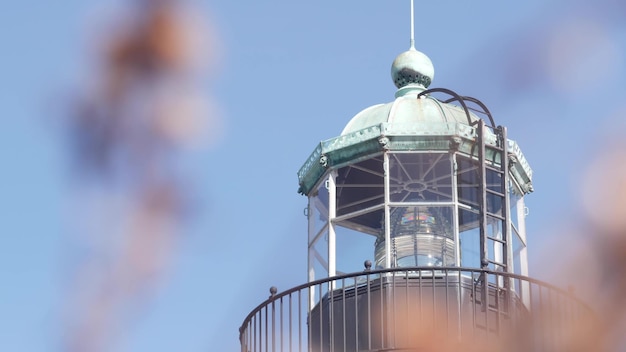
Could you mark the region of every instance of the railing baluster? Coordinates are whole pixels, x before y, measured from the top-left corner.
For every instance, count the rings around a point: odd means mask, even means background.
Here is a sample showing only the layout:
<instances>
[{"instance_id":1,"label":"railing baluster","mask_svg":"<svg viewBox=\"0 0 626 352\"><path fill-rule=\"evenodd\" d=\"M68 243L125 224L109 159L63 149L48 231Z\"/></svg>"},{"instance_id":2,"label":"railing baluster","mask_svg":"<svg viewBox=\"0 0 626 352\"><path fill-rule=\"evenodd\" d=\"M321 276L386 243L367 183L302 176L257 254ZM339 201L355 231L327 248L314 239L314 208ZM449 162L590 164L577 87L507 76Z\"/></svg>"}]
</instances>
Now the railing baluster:
<instances>
[{"instance_id":1,"label":"railing baluster","mask_svg":"<svg viewBox=\"0 0 626 352\"><path fill-rule=\"evenodd\" d=\"M310 351L317 350L325 352L336 350L349 351L397 348L408 348L417 341L412 336L412 327L429 322L433 328L445 325L451 338L463 339L471 336L492 347L499 343L498 336L505 331L521 330L533 349L548 350L562 346L570 325L588 317L590 309L571 293L546 283L518 275L488 270L447 267L420 267L416 268L390 268L337 276L309 283L272 296L250 313L241 326L239 338L242 352ZM510 282L510 289L500 293L498 287L489 285L490 280L496 283L504 280ZM312 293L318 294L317 302L310 301ZM530 324L525 321L533 323L518 330L519 324ZM456 295L456 304L454 308L451 295ZM425 303L432 306L424 312ZM465 287L465 275L469 278Z\"/></svg>"},{"instance_id":2,"label":"railing baluster","mask_svg":"<svg viewBox=\"0 0 626 352\"><path fill-rule=\"evenodd\" d=\"M367 297L367 309L368 339L368 350L372 350L371 331L372 333L371 324L371 288L370 275L368 272L367 277L367 293L366 291Z\"/></svg>"},{"instance_id":3,"label":"railing baluster","mask_svg":"<svg viewBox=\"0 0 626 352\"><path fill-rule=\"evenodd\" d=\"M355 277L354 280L354 298L355 326L355 341L356 351L359 351L359 343L360 335L359 337L360 325L361 325L359 320L358 307L358 294L357 277Z\"/></svg>"},{"instance_id":4,"label":"railing baluster","mask_svg":"<svg viewBox=\"0 0 626 352\"><path fill-rule=\"evenodd\" d=\"M298 290L298 320L298 352L302 352L302 322L302 290ZM308 296L307 298L306 302L309 302ZM307 326L309 325L308 323Z\"/></svg>"},{"instance_id":5,"label":"railing baluster","mask_svg":"<svg viewBox=\"0 0 626 352\"><path fill-rule=\"evenodd\" d=\"M347 337L346 324L346 291L345 278L341 280L342 284L342 314L341 318L342 322L342 329L343 351L346 351L347 345L346 341ZM356 294L355 297L356 299Z\"/></svg>"}]
</instances>

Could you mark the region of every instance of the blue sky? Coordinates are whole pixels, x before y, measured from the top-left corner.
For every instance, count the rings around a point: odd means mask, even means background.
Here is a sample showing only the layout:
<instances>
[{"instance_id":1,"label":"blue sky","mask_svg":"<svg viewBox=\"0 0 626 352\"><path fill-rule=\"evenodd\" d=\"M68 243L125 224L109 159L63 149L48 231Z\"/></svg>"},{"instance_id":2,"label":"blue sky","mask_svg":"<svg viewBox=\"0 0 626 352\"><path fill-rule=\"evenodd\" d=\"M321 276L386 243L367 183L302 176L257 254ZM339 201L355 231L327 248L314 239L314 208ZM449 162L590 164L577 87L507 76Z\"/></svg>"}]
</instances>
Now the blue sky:
<instances>
[{"instance_id":1,"label":"blue sky","mask_svg":"<svg viewBox=\"0 0 626 352\"><path fill-rule=\"evenodd\" d=\"M218 43L216 69L203 86L216 105L222 128L208 148L186 154L185 163L198 206L194 217L174 247L172 259L148 294L129 301L128 315L121 316L107 351L238 351L238 328L247 313L267 297L270 285L285 289L306 282L306 198L297 194L297 171L319 141L337 136L352 116L370 105L391 101L395 90L388 72L394 57L409 47L409 1L301 1L271 0L267 1L194 1L191 6L210 23ZM535 192L527 197L531 275L548 281L553 265L565 260L563 251L551 252L575 225L580 209L580 177L589 159L604 149L606 140L626 131L626 103L626 7L617 0L589 2L568 0L509 2L486 0L416 2L416 47L430 57L436 69L432 87L444 87L479 99L489 107L497 123L509 127L509 137L518 142L534 170ZM0 254L0 349L8 351L61 351L70 300L77 244L69 233L76 205L72 203L72 183L63 118L71 92L79 88L90 68L89 42L97 23L124 6L123 2L65 0L57 3L12 2L0 12L2 55L0 62L0 101L3 107L0 134L0 236L2 243Z\"/></svg>"}]
</instances>

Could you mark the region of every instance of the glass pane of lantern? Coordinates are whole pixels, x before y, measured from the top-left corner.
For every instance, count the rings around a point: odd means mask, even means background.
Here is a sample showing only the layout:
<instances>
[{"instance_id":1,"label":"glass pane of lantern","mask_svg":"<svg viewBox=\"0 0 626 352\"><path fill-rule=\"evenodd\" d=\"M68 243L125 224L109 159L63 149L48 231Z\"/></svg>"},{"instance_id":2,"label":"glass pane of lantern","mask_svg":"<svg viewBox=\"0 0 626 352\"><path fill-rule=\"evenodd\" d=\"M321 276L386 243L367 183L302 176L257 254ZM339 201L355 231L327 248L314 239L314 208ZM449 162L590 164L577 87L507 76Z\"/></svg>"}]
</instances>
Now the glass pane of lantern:
<instances>
[{"instance_id":1,"label":"glass pane of lantern","mask_svg":"<svg viewBox=\"0 0 626 352\"><path fill-rule=\"evenodd\" d=\"M464 209L459 209L459 234L461 262L461 266L466 267L471 267L480 268L480 232L478 226L479 217L476 212Z\"/></svg>"},{"instance_id":2,"label":"glass pane of lantern","mask_svg":"<svg viewBox=\"0 0 626 352\"><path fill-rule=\"evenodd\" d=\"M389 161L390 165L389 176L390 174L390 198L392 202L440 201L448 201L452 200L452 171L450 157L449 153L390 153Z\"/></svg>"},{"instance_id":3,"label":"glass pane of lantern","mask_svg":"<svg viewBox=\"0 0 626 352\"><path fill-rule=\"evenodd\" d=\"M502 177L500 173L490 169L487 169L486 176L486 184L488 189L496 192L503 193L502 182ZM498 166L494 166L498 168L500 167Z\"/></svg>"},{"instance_id":4,"label":"glass pane of lantern","mask_svg":"<svg viewBox=\"0 0 626 352\"><path fill-rule=\"evenodd\" d=\"M460 203L467 205L475 209L478 209L479 195L479 169L477 163L475 160L457 155L457 185L458 199Z\"/></svg>"},{"instance_id":5,"label":"glass pane of lantern","mask_svg":"<svg viewBox=\"0 0 626 352\"><path fill-rule=\"evenodd\" d=\"M340 218L341 219L333 222L336 224L365 234L376 235L380 234L383 231L382 226L384 218L384 205L382 204L354 213L345 214Z\"/></svg>"},{"instance_id":6,"label":"glass pane of lantern","mask_svg":"<svg viewBox=\"0 0 626 352\"><path fill-rule=\"evenodd\" d=\"M411 206L407 207L391 207L391 246L392 266L455 266L455 248L452 217L452 207L418 206ZM375 262L377 267L384 266L386 255L385 237L381 233L376 242Z\"/></svg>"},{"instance_id":7,"label":"glass pane of lantern","mask_svg":"<svg viewBox=\"0 0 626 352\"><path fill-rule=\"evenodd\" d=\"M364 262L367 260L374 261L374 252L376 237L346 228L338 226L336 226L336 252L337 274L359 272L364 271Z\"/></svg>"},{"instance_id":8,"label":"glass pane of lantern","mask_svg":"<svg viewBox=\"0 0 626 352\"><path fill-rule=\"evenodd\" d=\"M309 197L309 221L312 222L313 227L309 234L309 244L315 237L319 236L320 231L326 228L328 223L328 192L323 181L322 183L313 195Z\"/></svg>"},{"instance_id":9,"label":"glass pane of lantern","mask_svg":"<svg viewBox=\"0 0 626 352\"><path fill-rule=\"evenodd\" d=\"M328 277L328 232L324 231L322 235L309 249L309 254L312 260L313 264L313 268L315 271L315 279L318 279Z\"/></svg>"},{"instance_id":10,"label":"glass pane of lantern","mask_svg":"<svg viewBox=\"0 0 626 352\"><path fill-rule=\"evenodd\" d=\"M336 183L337 191L337 216L341 216L375 206L384 204L384 180L382 155L374 158L369 159L339 169L337 173ZM370 228L370 232L376 232L380 230L380 218L371 217L361 217L351 220L356 224L361 226Z\"/></svg>"},{"instance_id":11,"label":"glass pane of lantern","mask_svg":"<svg viewBox=\"0 0 626 352\"><path fill-rule=\"evenodd\" d=\"M519 220L524 214L520 212L523 211L522 193L514 182L511 182L509 188L510 210L509 214L510 216L512 225L517 229L519 229Z\"/></svg>"},{"instance_id":12,"label":"glass pane of lantern","mask_svg":"<svg viewBox=\"0 0 626 352\"><path fill-rule=\"evenodd\" d=\"M487 206L487 212L493 214L501 216L503 216L502 212L502 208L504 200L501 196L489 193L486 194Z\"/></svg>"},{"instance_id":13,"label":"glass pane of lantern","mask_svg":"<svg viewBox=\"0 0 626 352\"><path fill-rule=\"evenodd\" d=\"M313 304L317 304L324 295L328 292L327 285L317 285L313 290L309 291L313 300ZM327 267L326 269L323 264L316 260L313 267L315 276L314 280L309 280L312 281L328 277Z\"/></svg>"},{"instance_id":14,"label":"glass pane of lantern","mask_svg":"<svg viewBox=\"0 0 626 352\"><path fill-rule=\"evenodd\" d=\"M522 275L521 252L525 247L518 234L517 230L513 230L512 238L513 240L513 255L514 273L517 274Z\"/></svg>"}]
</instances>

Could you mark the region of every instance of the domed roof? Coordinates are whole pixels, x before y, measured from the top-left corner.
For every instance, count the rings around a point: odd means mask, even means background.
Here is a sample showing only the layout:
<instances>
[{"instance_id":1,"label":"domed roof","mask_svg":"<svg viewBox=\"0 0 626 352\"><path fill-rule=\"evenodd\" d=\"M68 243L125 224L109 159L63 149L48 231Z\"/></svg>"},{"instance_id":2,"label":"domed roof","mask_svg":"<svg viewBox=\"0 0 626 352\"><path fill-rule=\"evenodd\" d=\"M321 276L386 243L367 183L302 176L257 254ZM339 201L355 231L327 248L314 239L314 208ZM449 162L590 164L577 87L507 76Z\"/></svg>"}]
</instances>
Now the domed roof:
<instances>
[{"instance_id":1,"label":"domed roof","mask_svg":"<svg viewBox=\"0 0 626 352\"><path fill-rule=\"evenodd\" d=\"M434 68L430 59L424 54L412 48L397 56L392 65L391 70L392 80L398 89L395 101L385 104L380 104L369 107L355 115L348 123L341 134L345 135L365 128L383 123L406 126L418 124L424 126L430 123L436 123L457 122L469 125L467 116L464 110L458 106L441 102L434 98L427 95L417 97L422 92L430 85L434 76ZM469 114L472 122L478 119L475 115Z\"/></svg>"},{"instance_id":2,"label":"domed roof","mask_svg":"<svg viewBox=\"0 0 626 352\"><path fill-rule=\"evenodd\" d=\"M371 106L356 114L347 124L339 136L321 142L316 148L298 172L300 186L299 192L308 195L328 171L378 155L382 152L451 151L472 156L476 155L475 145L479 139L486 145L500 147L500 132L486 106L474 98L461 96L450 90L442 88L428 89L434 75L434 68L429 58L412 47L408 51L401 53L394 61L391 68L392 79L398 89L392 102ZM507 140L507 146L515 160L511 169L512 175L522 187L525 193L532 192L532 171L515 140ZM429 93L446 93L450 98L446 102L438 100ZM489 118L490 126L479 124L481 119L476 113ZM468 103L472 104L473 108L467 107Z\"/></svg>"},{"instance_id":3,"label":"domed roof","mask_svg":"<svg viewBox=\"0 0 626 352\"><path fill-rule=\"evenodd\" d=\"M423 126L434 123L439 124L449 122L459 123L469 125L465 111L460 107L455 105L443 103L432 97L426 95L418 98L418 94L425 89L415 86L407 86L398 90L396 99L392 102L385 104L380 104L369 107L360 112L351 119L342 131L341 135L345 135L365 128L383 123L389 123L406 126L418 124ZM470 113L471 122L476 121L478 117ZM451 123L450 128L454 128Z\"/></svg>"}]
</instances>

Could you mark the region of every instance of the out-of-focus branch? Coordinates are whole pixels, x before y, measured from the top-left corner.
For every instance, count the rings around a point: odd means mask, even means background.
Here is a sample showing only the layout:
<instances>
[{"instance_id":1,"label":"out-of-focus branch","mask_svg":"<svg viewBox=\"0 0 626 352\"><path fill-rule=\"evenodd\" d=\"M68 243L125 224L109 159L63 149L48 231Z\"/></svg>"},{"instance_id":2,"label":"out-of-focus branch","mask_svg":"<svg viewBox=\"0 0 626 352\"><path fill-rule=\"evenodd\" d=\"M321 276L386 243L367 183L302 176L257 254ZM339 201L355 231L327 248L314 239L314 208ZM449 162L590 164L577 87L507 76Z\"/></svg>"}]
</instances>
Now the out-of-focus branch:
<instances>
[{"instance_id":1,"label":"out-of-focus branch","mask_svg":"<svg viewBox=\"0 0 626 352\"><path fill-rule=\"evenodd\" d=\"M206 106L209 99L203 96L196 77L204 73L197 71L198 56L206 54L196 37L211 33L196 33L178 0L144 0L136 2L129 21L120 25L110 37L105 37L101 45L100 65L91 77L96 84L92 95L79 95L69 126L74 169L82 186L76 189L92 189L87 204L96 204L93 210L86 204L75 217L98 218L98 223L112 224L106 228L88 225L78 237L79 241L97 237L97 249L88 251L77 267L76 280L68 299L70 309L64 350L77 352L106 350L116 340L116 326L124 325L127 314L123 310L155 287L173 253L176 240L184 225L184 213L191 207L187 196L190 192L185 173L177 161L184 151L184 147L206 123L215 121L214 116L208 116ZM99 211L122 206L123 212L103 212Z\"/></svg>"}]
</instances>

